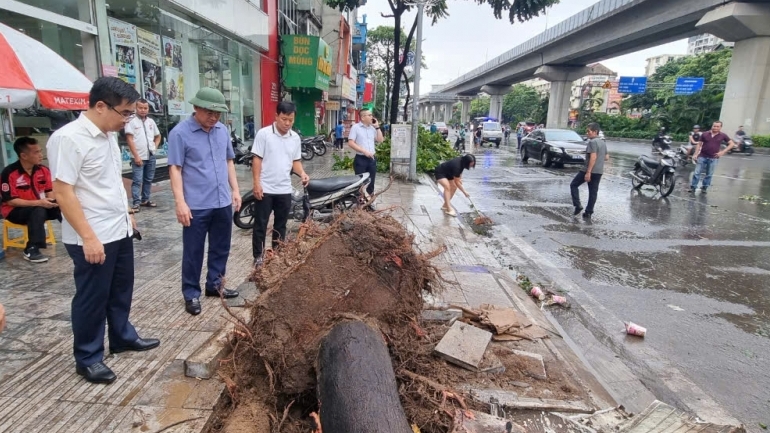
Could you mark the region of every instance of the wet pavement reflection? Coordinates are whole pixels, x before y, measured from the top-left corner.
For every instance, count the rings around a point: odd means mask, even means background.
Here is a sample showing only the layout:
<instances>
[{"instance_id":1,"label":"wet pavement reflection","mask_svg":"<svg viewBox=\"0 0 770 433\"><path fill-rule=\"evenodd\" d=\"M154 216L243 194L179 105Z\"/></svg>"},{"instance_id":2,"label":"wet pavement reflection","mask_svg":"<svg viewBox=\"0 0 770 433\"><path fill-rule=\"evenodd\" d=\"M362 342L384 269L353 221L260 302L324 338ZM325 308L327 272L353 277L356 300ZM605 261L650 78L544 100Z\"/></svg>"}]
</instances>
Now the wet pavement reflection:
<instances>
[{"instance_id":1,"label":"wet pavement reflection","mask_svg":"<svg viewBox=\"0 0 770 433\"><path fill-rule=\"evenodd\" d=\"M568 186L579 167L545 168L535 161L522 165L514 148L477 150L477 168L464 175L465 184L479 208L522 238L617 316L647 326L648 336L643 343L652 346L752 430L761 422L770 422L770 373L767 368L770 357L770 206L740 198L754 195L770 202L770 155L731 155L721 158L708 195L687 193L694 165L677 168L676 191L665 199L649 186L634 191L628 174L640 154L649 154L649 145L607 142L612 159L606 164L594 216L589 221L574 217ZM587 199L587 188L580 188L584 206Z\"/></svg>"}]
</instances>

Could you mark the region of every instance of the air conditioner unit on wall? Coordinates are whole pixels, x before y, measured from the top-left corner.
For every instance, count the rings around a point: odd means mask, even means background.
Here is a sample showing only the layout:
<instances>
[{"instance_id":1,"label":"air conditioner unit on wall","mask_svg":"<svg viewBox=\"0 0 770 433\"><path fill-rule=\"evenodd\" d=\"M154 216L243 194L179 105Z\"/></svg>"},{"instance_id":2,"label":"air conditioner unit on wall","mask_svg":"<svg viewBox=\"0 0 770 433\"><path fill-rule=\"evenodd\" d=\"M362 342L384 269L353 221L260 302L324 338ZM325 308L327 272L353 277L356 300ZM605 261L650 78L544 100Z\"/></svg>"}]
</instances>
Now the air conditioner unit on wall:
<instances>
[{"instance_id":1,"label":"air conditioner unit on wall","mask_svg":"<svg viewBox=\"0 0 770 433\"><path fill-rule=\"evenodd\" d=\"M312 0L296 0L297 8L297 10L304 11L310 11L314 9L313 6L314 1Z\"/></svg>"}]
</instances>

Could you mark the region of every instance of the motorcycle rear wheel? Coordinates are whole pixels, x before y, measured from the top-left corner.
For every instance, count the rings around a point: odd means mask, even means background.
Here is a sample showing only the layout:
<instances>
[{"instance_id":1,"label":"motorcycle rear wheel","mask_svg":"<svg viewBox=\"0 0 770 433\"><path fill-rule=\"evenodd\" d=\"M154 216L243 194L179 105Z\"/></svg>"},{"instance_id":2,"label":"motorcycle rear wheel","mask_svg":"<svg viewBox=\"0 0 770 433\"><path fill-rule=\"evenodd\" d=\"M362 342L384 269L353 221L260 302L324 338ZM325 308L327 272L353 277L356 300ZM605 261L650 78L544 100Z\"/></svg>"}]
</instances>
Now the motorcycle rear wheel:
<instances>
[{"instance_id":1,"label":"motorcycle rear wheel","mask_svg":"<svg viewBox=\"0 0 770 433\"><path fill-rule=\"evenodd\" d=\"M312 145L314 153L318 155L318 156L322 156L326 153L327 149L327 145L323 142L319 142Z\"/></svg>"},{"instance_id":2,"label":"motorcycle rear wheel","mask_svg":"<svg viewBox=\"0 0 770 433\"><path fill-rule=\"evenodd\" d=\"M312 145L304 145L303 143L301 150L301 158L304 160L312 160L315 155L315 153Z\"/></svg>"},{"instance_id":3,"label":"motorcycle rear wheel","mask_svg":"<svg viewBox=\"0 0 770 433\"><path fill-rule=\"evenodd\" d=\"M662 198L666 197L672 193L675 187L675 178L673 174L670 175L664 174L661 182L658 186L658 188Z\"/></svg>"},{"instance_id":4,"label":"motorcycle rear wheel","mask_svg":"<svg viewBox=\"0 0 770 433\"><path fill-rule=\"evenodd\" d=\"M631 178L632 185L634 189L638 190L645 184L634 177ZM642 171L639 167L634 171L634 175L638 177L641 177Z\"/></svg>"},{"instance_id":5,"label":"motorcycle rear wheel","mask_svg":"<svg viewBox=\"0 0 770 433\"><path fill-rule=\"evenodd\" d=\"M256 200L252 198L247 200L243 202L239 211L234 214L233 219L234 224L239 228L244 229L253 229L255 222L255 217L254 213L256 205Z\"/></svg>"}]
</instances>

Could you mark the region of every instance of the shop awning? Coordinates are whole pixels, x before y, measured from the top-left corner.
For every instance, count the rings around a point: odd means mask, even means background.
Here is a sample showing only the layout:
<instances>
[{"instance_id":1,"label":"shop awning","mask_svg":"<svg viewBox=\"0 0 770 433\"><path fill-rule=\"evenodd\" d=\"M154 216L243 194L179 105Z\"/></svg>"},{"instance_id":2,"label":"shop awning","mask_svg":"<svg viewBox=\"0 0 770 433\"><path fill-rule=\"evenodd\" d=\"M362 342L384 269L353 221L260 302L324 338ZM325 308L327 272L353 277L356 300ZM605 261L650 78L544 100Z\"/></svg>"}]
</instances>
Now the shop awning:
<instances>
[{"instance_id":1,"label":"shop awning","mask_svg":"<svg viewBox=\"0 0 770 433\"><path fill-rule=\"evenodd\" d=\"M0 23L0 95L0 108L10 108L19 109L31 107L37 97L43 107L51 109L74 110L86 110L88 106L88 94L93 84L85 75L55 52L43 44L10 27Z\"/></svg>"}]
</instances>

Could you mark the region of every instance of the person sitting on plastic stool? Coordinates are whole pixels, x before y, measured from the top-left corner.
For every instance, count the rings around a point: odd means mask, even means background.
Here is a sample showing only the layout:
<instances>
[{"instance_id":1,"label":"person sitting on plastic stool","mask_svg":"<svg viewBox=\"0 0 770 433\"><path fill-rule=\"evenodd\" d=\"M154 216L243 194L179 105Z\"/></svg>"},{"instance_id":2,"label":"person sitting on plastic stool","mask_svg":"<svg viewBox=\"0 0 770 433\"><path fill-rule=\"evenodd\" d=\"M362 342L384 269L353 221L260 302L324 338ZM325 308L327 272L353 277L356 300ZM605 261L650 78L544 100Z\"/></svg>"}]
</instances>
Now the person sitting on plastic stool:
<instances>
[{"instance_id":1,"label":"person sitting on plastic stool","mask_svg":"<svg viewBox=\"0 0 770 433\"><path fill-rule=\"evenodd\" d=\"M48 261L48 257L39 252L41 248L46 248L46 238L45 225L46 221L55 219L61 222L61 212L54 197L51 174L48 168L41 164L43 159L42 151L36 139L29 137L19 137L14 144L14 151L18 156L19 160L5 168L0 176L0 188L2 192L2 204L0 211L5 219L12 223L27 226L28 234L28 241L23 253L24 258L33 263L42 263Z\"/></svg>"}]
</instances>

